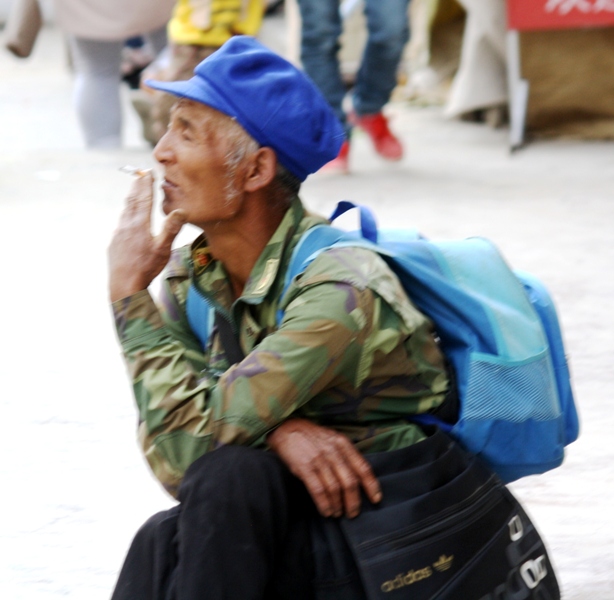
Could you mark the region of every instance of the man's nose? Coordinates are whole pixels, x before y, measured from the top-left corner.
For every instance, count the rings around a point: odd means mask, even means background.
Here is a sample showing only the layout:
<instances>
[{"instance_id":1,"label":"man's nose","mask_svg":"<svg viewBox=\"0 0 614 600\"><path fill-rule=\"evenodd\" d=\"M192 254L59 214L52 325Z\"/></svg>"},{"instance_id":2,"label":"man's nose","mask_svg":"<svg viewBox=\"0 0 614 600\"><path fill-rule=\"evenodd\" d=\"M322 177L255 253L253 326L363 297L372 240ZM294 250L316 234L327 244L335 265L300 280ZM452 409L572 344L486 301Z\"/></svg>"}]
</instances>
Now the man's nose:
<instances>
[{"instance_id":1,"label":"man's nose","mask_svg":"<svg viewBox=\"0 0 614 600\"><path fill-rule=\"evenodd\" d=\"M169 132L167 131L160 139L155 146L153 151L153 155L156 161L162 164L168 163L172 157L172 153L171 148L169 142Z\"/></svg>"}]
</instances>

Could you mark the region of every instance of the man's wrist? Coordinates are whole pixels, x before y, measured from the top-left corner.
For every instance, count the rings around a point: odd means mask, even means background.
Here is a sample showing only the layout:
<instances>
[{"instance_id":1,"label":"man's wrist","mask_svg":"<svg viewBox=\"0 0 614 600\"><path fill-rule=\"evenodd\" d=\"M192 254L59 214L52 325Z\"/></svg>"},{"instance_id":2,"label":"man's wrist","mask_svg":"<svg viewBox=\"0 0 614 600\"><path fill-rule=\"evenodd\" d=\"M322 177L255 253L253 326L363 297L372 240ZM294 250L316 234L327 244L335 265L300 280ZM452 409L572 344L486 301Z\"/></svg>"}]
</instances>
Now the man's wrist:
<instances>
[{"instance_id":1,"label":"man's wrist","mask_svg":"<svg viewBox=\"0 0 614 600\"><path fill-rule=\"evenodd\" d=\"M141 282L134 282L132 281L128 282L120 281L118 282L110 281L109 286L109 298L111 303L128 298L140 292L145 291L148 287L148 283L146 286Z\"/></svg>"},{"instance_id":2,"label":"man's wrist","mask_svg":"<svg viewBox=\"0 0 614 600\"><path fill-rule=\"evenodd\" d=\"M133 344L139 345L143 343L147 345L151 342L155 345L168 335L158 308L148 290L142 290L132 295L113 302L111 306L119 339L125 349L134 349Z\"/></svg>"}]
</instances>

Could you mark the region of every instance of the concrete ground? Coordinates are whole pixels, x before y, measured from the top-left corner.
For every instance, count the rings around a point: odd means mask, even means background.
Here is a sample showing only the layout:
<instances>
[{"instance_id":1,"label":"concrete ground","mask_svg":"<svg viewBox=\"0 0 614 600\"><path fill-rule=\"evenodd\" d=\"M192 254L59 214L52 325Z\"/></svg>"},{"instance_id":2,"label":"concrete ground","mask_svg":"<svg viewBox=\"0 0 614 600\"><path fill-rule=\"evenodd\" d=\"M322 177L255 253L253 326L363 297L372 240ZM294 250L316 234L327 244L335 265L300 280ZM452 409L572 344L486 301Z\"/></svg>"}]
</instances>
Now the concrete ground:
<instances>
[{"instance_id":1,"label":"concrete ground","mask_svg":"<svg viewBox=\"0 0 614 600\"><path fill-rule=\"evenodd\" d=\"M105 250L131 180L117 169L124 164L152 166L150 150L140 139L137 120L126 100L125 150L110 152L84 151L71 104L71 80L60 35L50 26L43 32L32 57L24 62L0 53L0 254L2 258L1 395L0 478L3 482L0 518L0 597L13 600L108 599L132 534L149 515L172 504L148 472L135 441L136 415L107 306ZM313 176L304 185L303 198L311 209L327 214L338 200L348 198L374 206L382 225L416 227L433 239L480 235L494 239L514 267L529 270L541 277L558 301L582 423L581 439L569 447L566 463L557 470L512 485L547 541L566 600L610 600L614 598L614 452L610 443L614 430L614 320L613 316L614 144L548 141L533 143L517 154L508 155L506 131L443 119L439 108L418 109L396 104L390 107L393 126L407 146L407 157L393 165L376 158L365 138L357 135L352 148L352 176ZM187 242L195 231L184 231L180 239Z\"/></svg>"}]
</instances>

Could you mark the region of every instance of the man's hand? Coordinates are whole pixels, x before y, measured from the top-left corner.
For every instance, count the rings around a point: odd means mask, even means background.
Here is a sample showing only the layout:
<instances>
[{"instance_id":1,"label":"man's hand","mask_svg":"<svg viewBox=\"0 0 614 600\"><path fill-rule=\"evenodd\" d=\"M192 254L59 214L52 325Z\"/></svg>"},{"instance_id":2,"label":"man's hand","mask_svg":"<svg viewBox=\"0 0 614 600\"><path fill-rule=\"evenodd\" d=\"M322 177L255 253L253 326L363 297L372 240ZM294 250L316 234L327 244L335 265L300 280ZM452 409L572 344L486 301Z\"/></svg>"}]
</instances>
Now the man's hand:
<instances>
[{"instance_id":1,"label":"man's hand","mask_svg":"<svg viewBox=\"0 0 614 600\"><path fill-rule=\"evenodd\" d=\"M151 214L153 202L153 174L149 171L135 180L126 201L126 205L108 250L110 298L112 302L129 296L148 287L153 280L165 267L170 257L172 243L186 220L185 213L178 209L168 215L158 236L153 237L151 233Z\"/></svg>"},{"instance_id":2,"label":"man's hand","mask_svg":"<svg viewBox=\"0 0 614 600\"><path fill-rule=\"evenodd\" d=\"M267 437L268 444L278 455L294 475L301 480L309 492L320 513L326 517L339 517L344 514L351 519L360 513L360 487L364 490L371 503L378 503L382 497L381 488L368 463L347 437L328 428L322 427L304 419L290 419L282 424Z\"/></svg>"}]
</instances>

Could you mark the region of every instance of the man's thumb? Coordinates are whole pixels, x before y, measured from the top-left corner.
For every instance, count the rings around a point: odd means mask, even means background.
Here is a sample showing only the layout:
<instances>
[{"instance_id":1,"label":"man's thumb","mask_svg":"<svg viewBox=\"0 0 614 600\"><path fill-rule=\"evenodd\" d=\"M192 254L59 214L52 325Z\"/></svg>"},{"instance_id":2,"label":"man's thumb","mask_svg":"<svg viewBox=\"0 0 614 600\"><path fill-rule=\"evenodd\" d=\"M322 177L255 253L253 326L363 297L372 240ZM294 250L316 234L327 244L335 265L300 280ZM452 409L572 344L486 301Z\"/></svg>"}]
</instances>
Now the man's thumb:
<instances>
[{"instance_id":1,"label":"man's thumb","mask_svg":"<svg viewBox=\"0 0 614 600\"><path fill-rule=\"evenodd\" d=\"M183 210L178 209L173 211L169 214L164 222L163 229L157 238L158 246L161 250L165 248L169 249L173 241L187 220L187 216Z\"/></svg>"},{"instance_id":2,"label":"man's thumb","mask_svg":"<svg viewBox=\"0 0 614 600\"><path fill-rule=\"evenodd\" d=\"M177 235L187 220L187 216L185 212L181 209L176 209L169 214L167 218L167 227L169 231L173 236L173 237Z\"/></svg>"}]
</instances>

